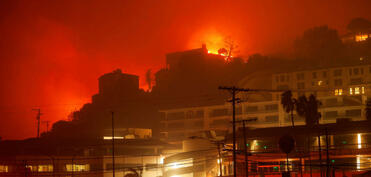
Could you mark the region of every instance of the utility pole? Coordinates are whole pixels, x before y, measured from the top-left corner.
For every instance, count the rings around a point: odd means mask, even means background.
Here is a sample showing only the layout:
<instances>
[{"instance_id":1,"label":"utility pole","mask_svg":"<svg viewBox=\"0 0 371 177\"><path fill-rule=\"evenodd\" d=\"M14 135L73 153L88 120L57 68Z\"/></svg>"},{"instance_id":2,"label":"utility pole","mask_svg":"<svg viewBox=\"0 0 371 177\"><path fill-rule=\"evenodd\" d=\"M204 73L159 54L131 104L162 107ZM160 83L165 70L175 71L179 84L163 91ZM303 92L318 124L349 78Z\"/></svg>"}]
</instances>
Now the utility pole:
<instances>
[{"instance_id":1,"label":"utility pole","mask_svg":"<svg viewBox=\"0 0 371 177\"><path fill-rule=\"evenodd\" d=\"M243 139L244 145L244 150L245 160L245 164L246 176L248 176L248 168L249 170L248 166L249 168L248 159L247 143L246 127L245 121L246 122L257 121L257 119L255 118L251 119L244 120L236 121L235 122L235 123L239 123L242 122L243 124L243 131L244 141Z\"/></svg>"},{"instance_id":2,"label":"utility pole","mask_svg":"<svg viewBox=\"0 0 371 177\"><path fill-rule=\"evenodd\" d=\"M112 116L111 114L112 118L112 167L113 177L115 177L115 155L114 142L114 138L115 140L114 135L114 113L113 111L111 112Z\"/></svg>"},{"instance_id":3,"label":"utility pole","mask_svg":"<svg viewBox=\"0 0 371 177\"><path fill-rule=\"evenodd\" d=\"M219 87L219 89L224 90L230 90L232 94L232 101L231 99L232 105L232 121L233 127L232 125L233 133L233 173L234 177L237 177L236 173L237 173L236 149L236 138L235 121L236 123L235 116L235 112L236 96L236 92L238 91L236 87Z\"/></svg>"},{"instance_id":4,"label":"utility pole","mask_svg":"<svg viewBox=\"0 0 371 177\"><path fill-rule=\"evenodd\" d=\"M329 169L330 171L329 166L330 162L328 161L330 160L329 157L329 146L328 135L328 131L327 126L325 130L326 136L326 177L329 177Z\"/></svg>"},{"instance_id":5,"label":"utility pole","mask_svg":"<svg viewBox=\"0 0 371 177\"><path fill-rule=\"evenodd\" d=\"M38 112L36 117L37 121L37 138L41 137L40 136L40 123L41 113L41 109L39 108L37 109L32 109L33 111L37 111Z\"/></svg>"},{"instance_id":6,"label":"utility pole","mask_svg":"<svg viewBox=\"0 0 371 177\"><path fill-rule=\"evenodd\" d=\"M235 115L235 105L237 100L239 100L240 99L236 99L236 93L239 92L251 92L249 91L258 92L281 92L284 90L277 90L259 89L250 89L238 88L234 86L232 87L224 87L220 86L219 89L222 90L226 90L231 91L232 97L232 101L231 99L232 105L232 110L233 108L232 115L233 133L233 167L234 177L236 177L237 168L236 154L236 133L235 122L236 124Z\"/></svg>"},{"instance_id":7,"label":"utility pole","mask_svg":"<svg viewBox=\"0 0 371 177\"><path fill-rule=\"evenodd\" d=\"M246 177L248 177L249 173L249 169L248 158L247 145L246 132L245 121L247 120L243 120L242 122L243 124L244 140L244 149L245 153L244 151L245 155L245 163Z\"/></svg>"},{"instance_id":8,"label":"utility pole","mask_svg":"<svg viewBox=\"0 0 371 177\"><path fill-rule=\"evenodd\" d=\"M46 132L50 131L49 130L49 125L50 121L43 121L41 122L46 124Z\"/></svg>"}]
</instances>

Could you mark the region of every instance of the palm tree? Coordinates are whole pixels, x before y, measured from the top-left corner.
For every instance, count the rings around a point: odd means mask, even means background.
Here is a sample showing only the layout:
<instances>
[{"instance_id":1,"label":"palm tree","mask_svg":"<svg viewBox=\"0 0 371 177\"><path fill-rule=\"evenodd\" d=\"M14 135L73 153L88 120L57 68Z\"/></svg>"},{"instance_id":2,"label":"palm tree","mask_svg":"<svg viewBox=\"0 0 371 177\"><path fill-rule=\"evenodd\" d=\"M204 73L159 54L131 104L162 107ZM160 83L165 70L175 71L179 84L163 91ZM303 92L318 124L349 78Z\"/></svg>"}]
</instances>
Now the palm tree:
<instances>
[{"instance_id":1,"label":"palm tree","mask_svg":"<svg viewBox=\"0 0 371 177\"><path fill-rule=\"evenodd\" d=\"M293 112L295 108L296 101L297 100L292 98L292 92L289 90L282 93L281 98L281 103L286 113L290 113L291 115L292 126L294 129L294 119Z\"/></svg>"},{"instance_id":2,"label":"palm tree","mask_svg":"<svg viewBox=\"0 0 371 177\"><path fill-rule=\"evenodd\" d=\"M304 95L299 97L296 104L296 111L299 116L304 116L305 118L306 126L311 127L309 128L314 128L315 125L319 125L319 120L321 117L321 115L319 111L318 113L318 108L321 104L321 102L317 100L315 96L312 93L309 97L309 99ZM321 145L320 132L317 137L318 139L318 144L319 158L320 164L322 164L321 147ZM322 174L322 168L320 165L320 170Z\"/></svg>"},{"instance_id":3,"label":"palm tree","mask_svg":"<svg viewBox=\"0 0 371 177\"><path fill-rule=\"evenodd\" d=\"M371 122L371 99L368 99L366 103L365 114L366 112L366 119Z\"/></svg>"},{"instance_id":4,"label":"palm tree","mask_svg":"<svg viewBox=\"0 0 371 177\"><path fill-rule=\"evenodd\" d=\"M321 115L319 111L318 113L318 108L321 104L321 102L317 100L315 96L311 94L309 97L309 99L304 95L299 97L296 104L296 112L297 112L299 116L304 116L305 120L307 126L312 127L319 124L319 120L321 117Z\"/></svg>"}]
</instances>

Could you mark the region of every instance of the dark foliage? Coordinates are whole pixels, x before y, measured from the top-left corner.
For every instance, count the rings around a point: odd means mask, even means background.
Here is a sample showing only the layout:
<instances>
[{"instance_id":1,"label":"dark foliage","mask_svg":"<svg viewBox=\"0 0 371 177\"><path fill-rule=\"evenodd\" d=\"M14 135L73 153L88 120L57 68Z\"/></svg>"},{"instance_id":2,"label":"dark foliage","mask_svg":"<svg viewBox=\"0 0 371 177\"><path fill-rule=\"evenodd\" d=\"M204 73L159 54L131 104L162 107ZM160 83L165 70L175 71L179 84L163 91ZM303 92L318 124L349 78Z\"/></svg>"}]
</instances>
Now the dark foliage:
<instances>
[{"instance_id":1,"label":"dark foliage","mask_svg":"<svg viewBox=\"0 0 371 177\"><path fill-rule=\"evenodd\" d=\"M318 113L318 108L321 104L321 102L317 100L315 96L311 94L309 97L309 99L304 95L300 96L297 101L296 106L296 112L297 112L299 116L303 116L305 119L306 125L310 127L314 127L314 126L319 124L319 120L321 117L321 115L319 111Z\"/></svg>"},{"instance_id":2,"label":"dark foliage","mask_svg":"<svg viewBox=\"0 0 371 177\"><path fill-rule=\"evenodd\" d=\"M354 20L353 18L347 26L347 29L353 33L363 33L370 32L371 28L371 22L369 20L362 18L355 18Z\"/></svg>"},{"instance_id":3,"label":"dark foliage","mask_svg":"<svg viewBox=\"0 0 371 177\"><path fill-rule=\"evenodd\" d=\"M308 64L322 66L328 66L332 64L330 63L338 62L342 61L346 59L345 47L340 38L336 30L329 28L326 26L319 26L306 30L302 36L295 41L294 45L295 55L297 59L303 60L304 64Z\"/></svg>"},{"instance_id":4,"label":"dark foliage","mask_svg":"<svg viewBox=\"0 0 371 177\"><path fill-rule=\"evenodd\" d=\"M290 113L291 115L292 127L294 127L294 119L293 112L295 109L296 99L292 98L292 93L289 89L289 91L287 91L283 93L282 92L281 99L281 103L286 113Z\"/></svg>"}]
</instances>

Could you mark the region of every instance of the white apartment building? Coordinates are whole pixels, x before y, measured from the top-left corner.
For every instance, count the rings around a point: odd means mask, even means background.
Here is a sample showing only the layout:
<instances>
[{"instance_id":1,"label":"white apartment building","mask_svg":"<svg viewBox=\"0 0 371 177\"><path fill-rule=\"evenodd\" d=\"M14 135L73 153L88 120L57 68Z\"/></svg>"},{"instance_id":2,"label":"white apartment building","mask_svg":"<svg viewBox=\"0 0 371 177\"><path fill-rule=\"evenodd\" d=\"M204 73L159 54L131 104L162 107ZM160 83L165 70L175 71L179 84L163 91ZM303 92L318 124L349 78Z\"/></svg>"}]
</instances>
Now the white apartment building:
<instances>
[{"instance_id":1,"label":"white apartment building","mask_svg":"<svg viewBox=\"0 0 371 177\"><path fill-rule=\"evenodd\" d=\"M367 98L371 98L371 65L360 65L358 66L352 66L320 69L272 74L272 89L283 90L292 90L294 99L303 94L314 94L322 103L319 110L322 116L320 123L335 123L338 118L349 118L353 121L361 120L365 120L365 113L364 109ZM162 110L161 129L163 140L179 145L181 141L193 136L204 136L205 133L215 137L220 136L224 136L226 132L230 131L232 126L232 108L231 103L226 103L221 105ZM249 119L255 120L247 123L247 127L254 128L277 127L291 125L290 115L283 110L280 98L282 93L278 92L272 94L272 101L250 102L243 102L236 105L236 120ZM294 114L295 125L301 125L305 124L304 118Z\"/></svg>"}]
</instances>

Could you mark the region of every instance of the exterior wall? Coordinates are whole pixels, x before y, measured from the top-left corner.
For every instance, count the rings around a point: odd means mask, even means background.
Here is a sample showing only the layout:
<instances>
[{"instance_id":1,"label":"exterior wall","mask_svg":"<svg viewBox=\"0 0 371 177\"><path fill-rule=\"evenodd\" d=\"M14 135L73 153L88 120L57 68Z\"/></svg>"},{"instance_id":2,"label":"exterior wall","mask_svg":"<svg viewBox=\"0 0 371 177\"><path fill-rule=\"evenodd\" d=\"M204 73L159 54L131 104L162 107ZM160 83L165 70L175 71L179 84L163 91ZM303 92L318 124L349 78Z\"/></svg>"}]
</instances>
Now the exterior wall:
<instances>
[{"instance_id":1,"label":"exterior wall","mask_svg":"<svg viewBox=\"0 0 371 177\"><path fill-rule=\"evenodd\" d=\"M0 171L0 176L4 175L7 176L30 176L28 177L37 176L65 176L98 177L102 177L103 175L101 167L102 162L102 158L96 157L92 157L58 156L17 156L10 159L2 159L0 163L4 166L7 166L7 170L2 173Z\"/></svg>"},{"instance_id":2,"label":"exterior wall","mask_svg":"<svg viewBox=\"0 0 371 177\"><path fill-rule=\"evenodd\" d=\"M317 97L329 96L333 96L336 94L336 90L342 89L341 95L371 95L371 65L362 65L358 66L346 67L330 68L324 69L295 72L275 74L272 77L272 85L273 89L280 89L284 90L288 89L296 91L294 97L303 93L313 93L317 95ZM276 93L273 97L274 100L279 100L280 93ZM358 86L360 94L355 94L355 90ZM364 92L362 92L362 87L364 88ZM350 88L352 88L352 92L350 92Z\"/></svg>"},{"instance_id":3,"label":"exterior wall","mask_svg":"<svg viewBox=\"0 0 371 177\"><path fill-rule=\"evenodd\" d=\"M179 144L181 141L193 136L207 136L207 132L211 132L211 136L214 138L223 137L231 130L232 112L232 108L230 103L223 105L189 108L168 110L162 111L163 115L161 122L163 139L173 143ZM246 102L238 104L236 107L236 120L251 119L255 120L248 123L249 127L259 128L268 127L285 126L291 123L283 120L284 113L278 101L270 101L266 102L258 102L250 103ZM203 112L197 116L192 116L198 113L196 112Z\"/></svg>"},{"instance_id":4,"label":"exterior wall","mask_svg":"<svg viewBox=\"0 0 371 177\"><path fill-rule=\"evenodd\" d=\"M272 75L272 89L285 90L292 90L294 99L303 94L309 95L313 92L322 103L319 110L322 116L320 123L335 123L337 118L350 118L355 121L365 119L364 105L367 99L371 97L371 65L361 65L363 66L341 67L276 74ZM204 136L206 132L210 132L220 136L231 130L232 113L231 104L227 103L222 105L199 107L165 110L159 111L162 113L161 124L161 132L163 140L176 144L180 144L182 140L186 139L193 136ZM291 125L291 119L289 114L285 113L280 102L281 93L274 93L272 97L272 101L258 102L243 102L236 105L236 119L257 119L247 123L247 127L257 128L278 127ZM299 117L294 113L295 125L304 125L305 121L303 117Z\"/></svg>"},{"instance_id":5,"label":"exterior wall","mask_svg":"<svg viewBox=\"0 0 371 177\"><path fill-rule=\"evenodd\" d=\"M133 170L134 170L138 173L143 177L153 177L162 176L162 171L163 157L159 155L160 156L119 156L115 157L115 175L118 176L125 176L125 175L130 173L134 173ZM103 165L102 168L105 169L104 176L105 177L111 177L112 175L112 156L105 156L103 161Z\"/></svg>"}]
</instances>

